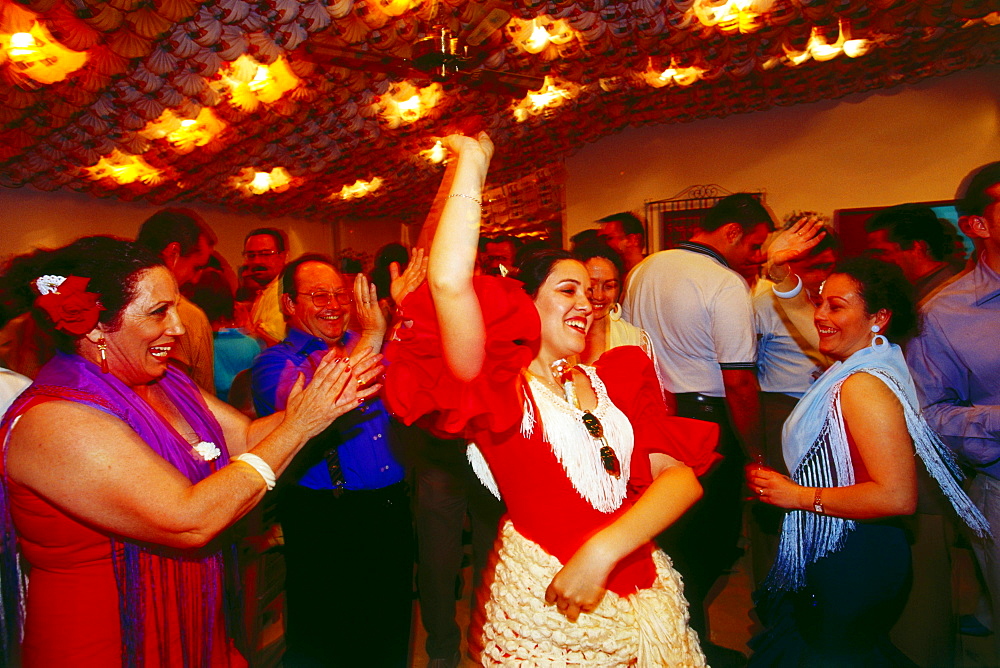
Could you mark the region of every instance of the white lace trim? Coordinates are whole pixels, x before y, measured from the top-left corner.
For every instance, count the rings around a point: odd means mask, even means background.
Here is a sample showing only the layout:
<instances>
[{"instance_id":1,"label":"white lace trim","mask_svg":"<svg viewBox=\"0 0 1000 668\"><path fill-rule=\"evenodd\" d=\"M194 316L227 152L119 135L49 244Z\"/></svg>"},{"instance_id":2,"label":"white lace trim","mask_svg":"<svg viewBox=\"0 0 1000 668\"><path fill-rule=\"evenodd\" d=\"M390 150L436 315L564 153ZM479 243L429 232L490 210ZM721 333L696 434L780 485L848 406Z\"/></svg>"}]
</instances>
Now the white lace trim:
<instances>
[{"instance_id":1,"label":"white lace trim","mask_svg":"<svg viewBox=\"0 0 1000 668\"><path fill-rule=\"evenodd\" d=\"M592 411L584 411L571 405L535 378L529 376L528 383L543 430L542 439L550 444L553 453L562 466L573 486L590 505L600 512L610 513L618 509L626 496L634 438L632 426L627 417L611 402L604 384L592 367L580 365L576 367L588 375L597 398L597 405ZM604 467L600 454L603 440L592 438L582 420L583 412L590 412L601 421L606 442L615 452L619 461L621 473L619 477L610 476ZM531 437L535 422L530 402L526 400L525 417L522 421L522 436Z\"/></svg>"},{"instance_id":2,"label":"white lace trim","mask_svg":"<svg viewBox=\"0 0 1000 668\"><path fill-rule=\"evenodd\" d=\"M598 400L596 407L590 412L601 421L607 443L616 453L622 474L617 478L607 473L600 455L603 440L592 438L582 420L584 411L572 406L535 378L529 378L528 382L535 402L525 397L520 433L526 438L532 437L536 423L535 412L536 406L543 428L543 440L549 444L573 486L590 505L600 512L611 513L620 507L627 493L627 487L634 444L634 434L628 418L611 402L604 384L592 367L581 365L577 367L588 376ZM498 499L502 498L496 481L483 454L475 443L469 443L466 455L478 479Z\"/></svg>"}]
</instances>

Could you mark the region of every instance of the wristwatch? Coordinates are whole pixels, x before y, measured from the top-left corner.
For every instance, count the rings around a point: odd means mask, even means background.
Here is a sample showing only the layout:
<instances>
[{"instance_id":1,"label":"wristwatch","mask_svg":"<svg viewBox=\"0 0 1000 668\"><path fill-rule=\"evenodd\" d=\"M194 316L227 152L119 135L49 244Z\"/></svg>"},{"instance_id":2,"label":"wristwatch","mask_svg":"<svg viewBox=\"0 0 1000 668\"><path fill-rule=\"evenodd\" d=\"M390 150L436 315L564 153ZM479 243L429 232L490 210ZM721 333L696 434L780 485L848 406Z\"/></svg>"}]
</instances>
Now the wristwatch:
<instances>
[{"instance_id":1,"label":"wristwatch","mask_svg":"<svg viewBox=\"0 0 1000 668\"><path fill-rule=\"evenodd\" d=\"M821 514L825 514L824 506L821 498L822 488L817 487L815 490L815 495L813 501L813 509L816 513Z\"/></svg>"}]
</instances>

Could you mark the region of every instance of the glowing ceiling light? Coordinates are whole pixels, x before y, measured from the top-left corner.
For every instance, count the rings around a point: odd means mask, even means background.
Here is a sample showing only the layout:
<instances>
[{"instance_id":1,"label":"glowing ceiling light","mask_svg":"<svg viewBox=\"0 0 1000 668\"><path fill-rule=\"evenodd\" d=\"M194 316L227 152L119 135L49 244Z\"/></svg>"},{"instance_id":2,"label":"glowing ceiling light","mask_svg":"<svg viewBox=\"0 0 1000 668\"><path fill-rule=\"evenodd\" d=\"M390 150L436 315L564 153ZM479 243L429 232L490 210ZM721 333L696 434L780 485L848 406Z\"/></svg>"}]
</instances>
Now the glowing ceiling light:
<instances>
[{"instance_id":1,"label":"glowing ceiling light","mask_svg":"<svg viewBox=\"0 0 1000 668\"><path fill-rule=\"evenodd\" d=\"M694 83L700 79L705 70L695 66L684 68L677 68L672 61L669 67L661 71L654 67L653 62L650 61L648 68L641 73L644 80L650 85L656 88L672 85L688 86Z\"/></svg>"},{"instance_id":2,"label":"glowing ceiling light","mask_svg":"<svg viewBox=\"0 0 1000 668\"><path fill-rule=\"evenodd\" d=\"M550 76L546 76L542 88L537 91L528 92L525 98L520 101L514 110L515 119L520 122L525 120L530 116L542 113L549 109L560 106L566 101L575 97L579 90L579 86L568 82L563 87L557 86Z\"/></svg>"},{"instance_id":3,"label":"glowing ceiling light","mask_svg":"<svg viewBox=\"0 0 1000 668\"><path fill-rule=\"evenodd\" d=\"M380 114L387 126L393 129L401 125L415 122L424 116L437 105L443 95L443 90L440 84L436 82L422 88L417 89L413 84L405 81L392 85L387 93L379 98L378 103Z\"/></svg>"},{"instance_id":4,"label":"glowing ceiling light","mask_svg":"<svg viewBox=\"0 0 1000 668\"><path fill-rule=\"evenodd\" d=\"M282 167L276 167L269 172L259 171L253 168L245 168L236 176L232 180L233 187L253 195L260 195L270 192L280 193L286 191L291 184L292 176Z\"/></svg>"},{"instance_id":5,"label":"glowing ceiling light","mask_svg":"<svg viewBox=\"0 0 1000 668\"><path fill-rule=\"evenodd\" d=\"M115 150L110 155L101 157L97 165L85 169L90 179L97 180L108 178L122 185L128 184L138 181L148 185L153 185L162 182L162 175L160 171L147 163L140 156L128 155Z\"/></svg>"},{"instance_id":6,"label":"glowing ceiling light","mask_svg":"<svg viewBox=\"0 0 1000 668\"><path fill-rule=\"evenodd\" d=\"M383 185L383 180L379 177L375 177L369 181L357 180L353 185L345 185L339 193L334 193L330 198L339 198L345 200L357 199L365 196L379 189Z\"/></svg>"},{"instance_id":7,"label":"glowing ceiling light","mask_svg":"<svg viewBox=\"0 0 1000 668\"><path fill-rule=\"evenodd\" d=\"M262 65L247 55L243 55L226 68L219 79L212 85L219 91L228 94L234 106L244 111L253 111L262 103L272 103L281 98L284 94L298 86L300 81L283 58L279 58L270 65Z\"/></svg>"},{"instance_id":8,"label":"glowing ceiling light","mask_svg":"<svg viewBox=\"0 0 1000 668\"><path fill-rule=\"evenodd\" d=\"M0 46L11 63L13 73L28 77L41 84L50 84L63 80L71 73L83 67L87 59L87 53L74 51L64 47L56 41L42 24L35 21L29 31L4 35L0 35ZM0 55L0 63L6 60Z\"/></svg>"},{"instance_id":9,"label":"glowing ceiling light","mask_svg":"<svg viewBox=\"0 0 1000 668\"><path fill-rule=\"evenodd\" d=\"M874 46L873 42L865 39L851 39L844 42L843 47L843 51L848 57L853 58L861 57L869 52Z\"/></svg>"},{"instance_id":10,"label":"glowing ceiling light","mask_svg":"<svg viewBox=\"0 0 1000 668\"><path fill-rule=\"evenodd\" d=\"M761 17L768 12L775 0L707 0L696 0L694 4L689 11L704 25L710 27L717 26L720 31L728 33L738 31L745 34L756 31L762 24Z\"/></svg>"},{"instance_id":11,"label":"glowing ceiling light","mask_svg":"<svg viewBox=\"0 0 1000 668\"><path fill-rule=\"evenodd\" d=\"M530 20L511 19L508 29L513 43L522 51L532 54L539 54L546 50L550 44L560 45L565 44L575 38L577 33L571 28L565 19L553 19L544 15L542 15Z\"/></svg>"},{"instance_id":12,"label":"glowing ceiling light","mask_svg":"<svg viewBox=\"0 0 1000 668\"><path fill-rule=\"evenodd\" d=\"M17 63L38 59L40 50L34 38L30 33L22 32L11 35L8 53L11 60Z\"/></svg>"},{"instance_id":13,"label":"glowing ceiling light","mask_svg":"<svg viewBox=\"0 0 1000 668\"><path fill-rule=\"evenodd\" d=\"M274 79L271 75L269 69L263 65L259 65L252 80L247 83L249 88L254 91L260 91L273 83Z\"/></svg>"},{"instance_id":14,"label":"glowing ceiling light","mask_svg":"<svg viewBox=\"0 0 1000 668\"><path fill-rule=\"evenodd\" d=\"M549 34L545 28L538 24L537 18L531 21L533 26L531 33L528 38L521 43L524 50L531 54L535 54L539 53L547 47L550 41Z\"/></svg>"},{"instance_id":15,"label":"glowing ceiling light","mask_svg":"<svg viewBox=\"0 0 1000 668\"><path fill-rule=\"evenodd\" d=\"M169 109L164 111L155 121L151 121L138 133L148 139L158 139L165 138L179 153L187 153L198 147L207 145L226 128L226 124L218 118L210 108L204 106L195 119L181 118L176 115Z\"/></svg>"},{"instance_id":16,"label":"glowing ceiling light","mask_svg":"<svg viewBox=\"0 0 1000 668\"><path fill-rule=\"evenodd\" d=\"M439 139L431 148L420 152L421 157L434 164L439 164L444 161L447 153L442 143Z\"/></svg>"},{"instance_id":17,"label":"glowing ceiling light","mask_svg":"<svg viewBox=\"0 0 1000 668\"><path fill-rule=\"evenodd\" d=\"M271 178L269 172L255 172L254 176L249 186L250 191L257 195L262 194L270 190L271 182Z\"/></svg>"}]
</instances>

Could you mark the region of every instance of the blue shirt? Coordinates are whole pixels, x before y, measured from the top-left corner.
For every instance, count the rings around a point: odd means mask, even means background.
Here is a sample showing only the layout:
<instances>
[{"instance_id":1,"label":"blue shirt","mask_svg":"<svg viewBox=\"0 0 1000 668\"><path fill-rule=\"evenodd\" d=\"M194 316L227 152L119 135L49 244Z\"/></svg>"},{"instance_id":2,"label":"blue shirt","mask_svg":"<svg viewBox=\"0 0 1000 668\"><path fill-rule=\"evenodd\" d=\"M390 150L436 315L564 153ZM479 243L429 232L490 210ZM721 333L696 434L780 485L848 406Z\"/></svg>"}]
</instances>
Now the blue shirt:
<instances>
[{"instance_id":1,"label":"blue shirt","mask_svg":"<svg viewBox=\"0 0 1000 668\"><path fill-rule=\"evenodd\" d=\"M944 442L977 470L1000 480L1000 347L995 340L1000 329L1000 275L987 265L984 254L974 270L940 290L921 310L923 321L922 331L908 346L906 355L928 423L938 432Z\"/></svg>"},{"instance_id":2,"label":"blue shirt","mask_svg":"<svg viewBox=\"0 0 1000 668\"><path fill-rule=\"evenodd\" d=\"M768 283L767 287L753 298L755 325L758 334L757 373L761 391L786 394L799 399L825 369L823 357L801 334L785 314L779 300Z\"/></svg>"},{"instance_id":3,"label":"blue shirt","mask_svg":"<svg viewBox=\"0 0 1000 668\"><path fill-rule=\"evenodd\" d=\"M390 432L389 417L381 399L368 399L359 407L340 417L320 435L312 439L294 459L289 471L299 485L312 489L330 489L334 487L324 455L331 448L336 447L347 490L378 489L400 482L404 476L404 470L389 449ZM316 367L329 348L325 341L294 328L289 328L286 338L280 343L266 350L258 356L252 368L251 379L254 402L258 415L265 416L284 409L288 395L299 373L303 374L307 382L311 380Z\"/></svg>"},{"instance_id":4,"label":"blue shirt","mask_svg":"<svg viewBox=\"0 0 1000 668\"><path fill-rule=\"evenodd\" d=\"M228 401L228 393L236 375L242 371L250 368L255 358L261 351L261 343L237 329L221 329L214 333L214 379L216 394L223 401Z\"/></svg>"}]
</instances>

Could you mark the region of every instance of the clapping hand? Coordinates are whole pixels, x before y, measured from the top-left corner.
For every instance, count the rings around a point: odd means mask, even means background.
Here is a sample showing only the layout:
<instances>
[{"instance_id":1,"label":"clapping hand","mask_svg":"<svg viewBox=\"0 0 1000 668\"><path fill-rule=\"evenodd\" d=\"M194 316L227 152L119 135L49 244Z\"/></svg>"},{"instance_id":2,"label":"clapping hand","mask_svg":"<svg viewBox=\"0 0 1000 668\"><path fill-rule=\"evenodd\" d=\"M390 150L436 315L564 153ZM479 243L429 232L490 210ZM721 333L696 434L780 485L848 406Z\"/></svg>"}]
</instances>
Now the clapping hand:
<instances>
[{"instance_id":1,"label":"clapping hand","mask_svg":"<svg viewBox=\"0 0 1000 668\"><path fill-rule=\"evenodd\" d=\"M389 271L391 280L390 289L390 296L395 304L399 305L405 297L416 289L426 279L428 256L422 248L416 248L406 269L400 274L398 262L389 263Z\"/></svg>"},{"instance_id":2,"label":"clapping hand","mask_svg":"<svg viewBox=\"0 0 1000 668\"><path fill-rule=\"evenodd\" d=\"M330 351L323 358L318 365L311 381L306 385L303 374L299 373L289 393L283 421L307 438L311 438L321 432L334 420L359 405L363 397L359 395L357 385L354 380L349 361L336 356L336 351Z\"/></svg>"},{"instance_id":3,"label":"clapping hand","mask_svg":"<svg viewBox=\"0 0 1000 668\"><path fill-rule=\"evenodd\" d=\"M354 287L355 309L363 335L373 334L380 338L384 336L387 326L385 317L378 303L377 293L374 284L370 284L363 273L359 273L356 278Z\"/></svg>"}]
</instances>

